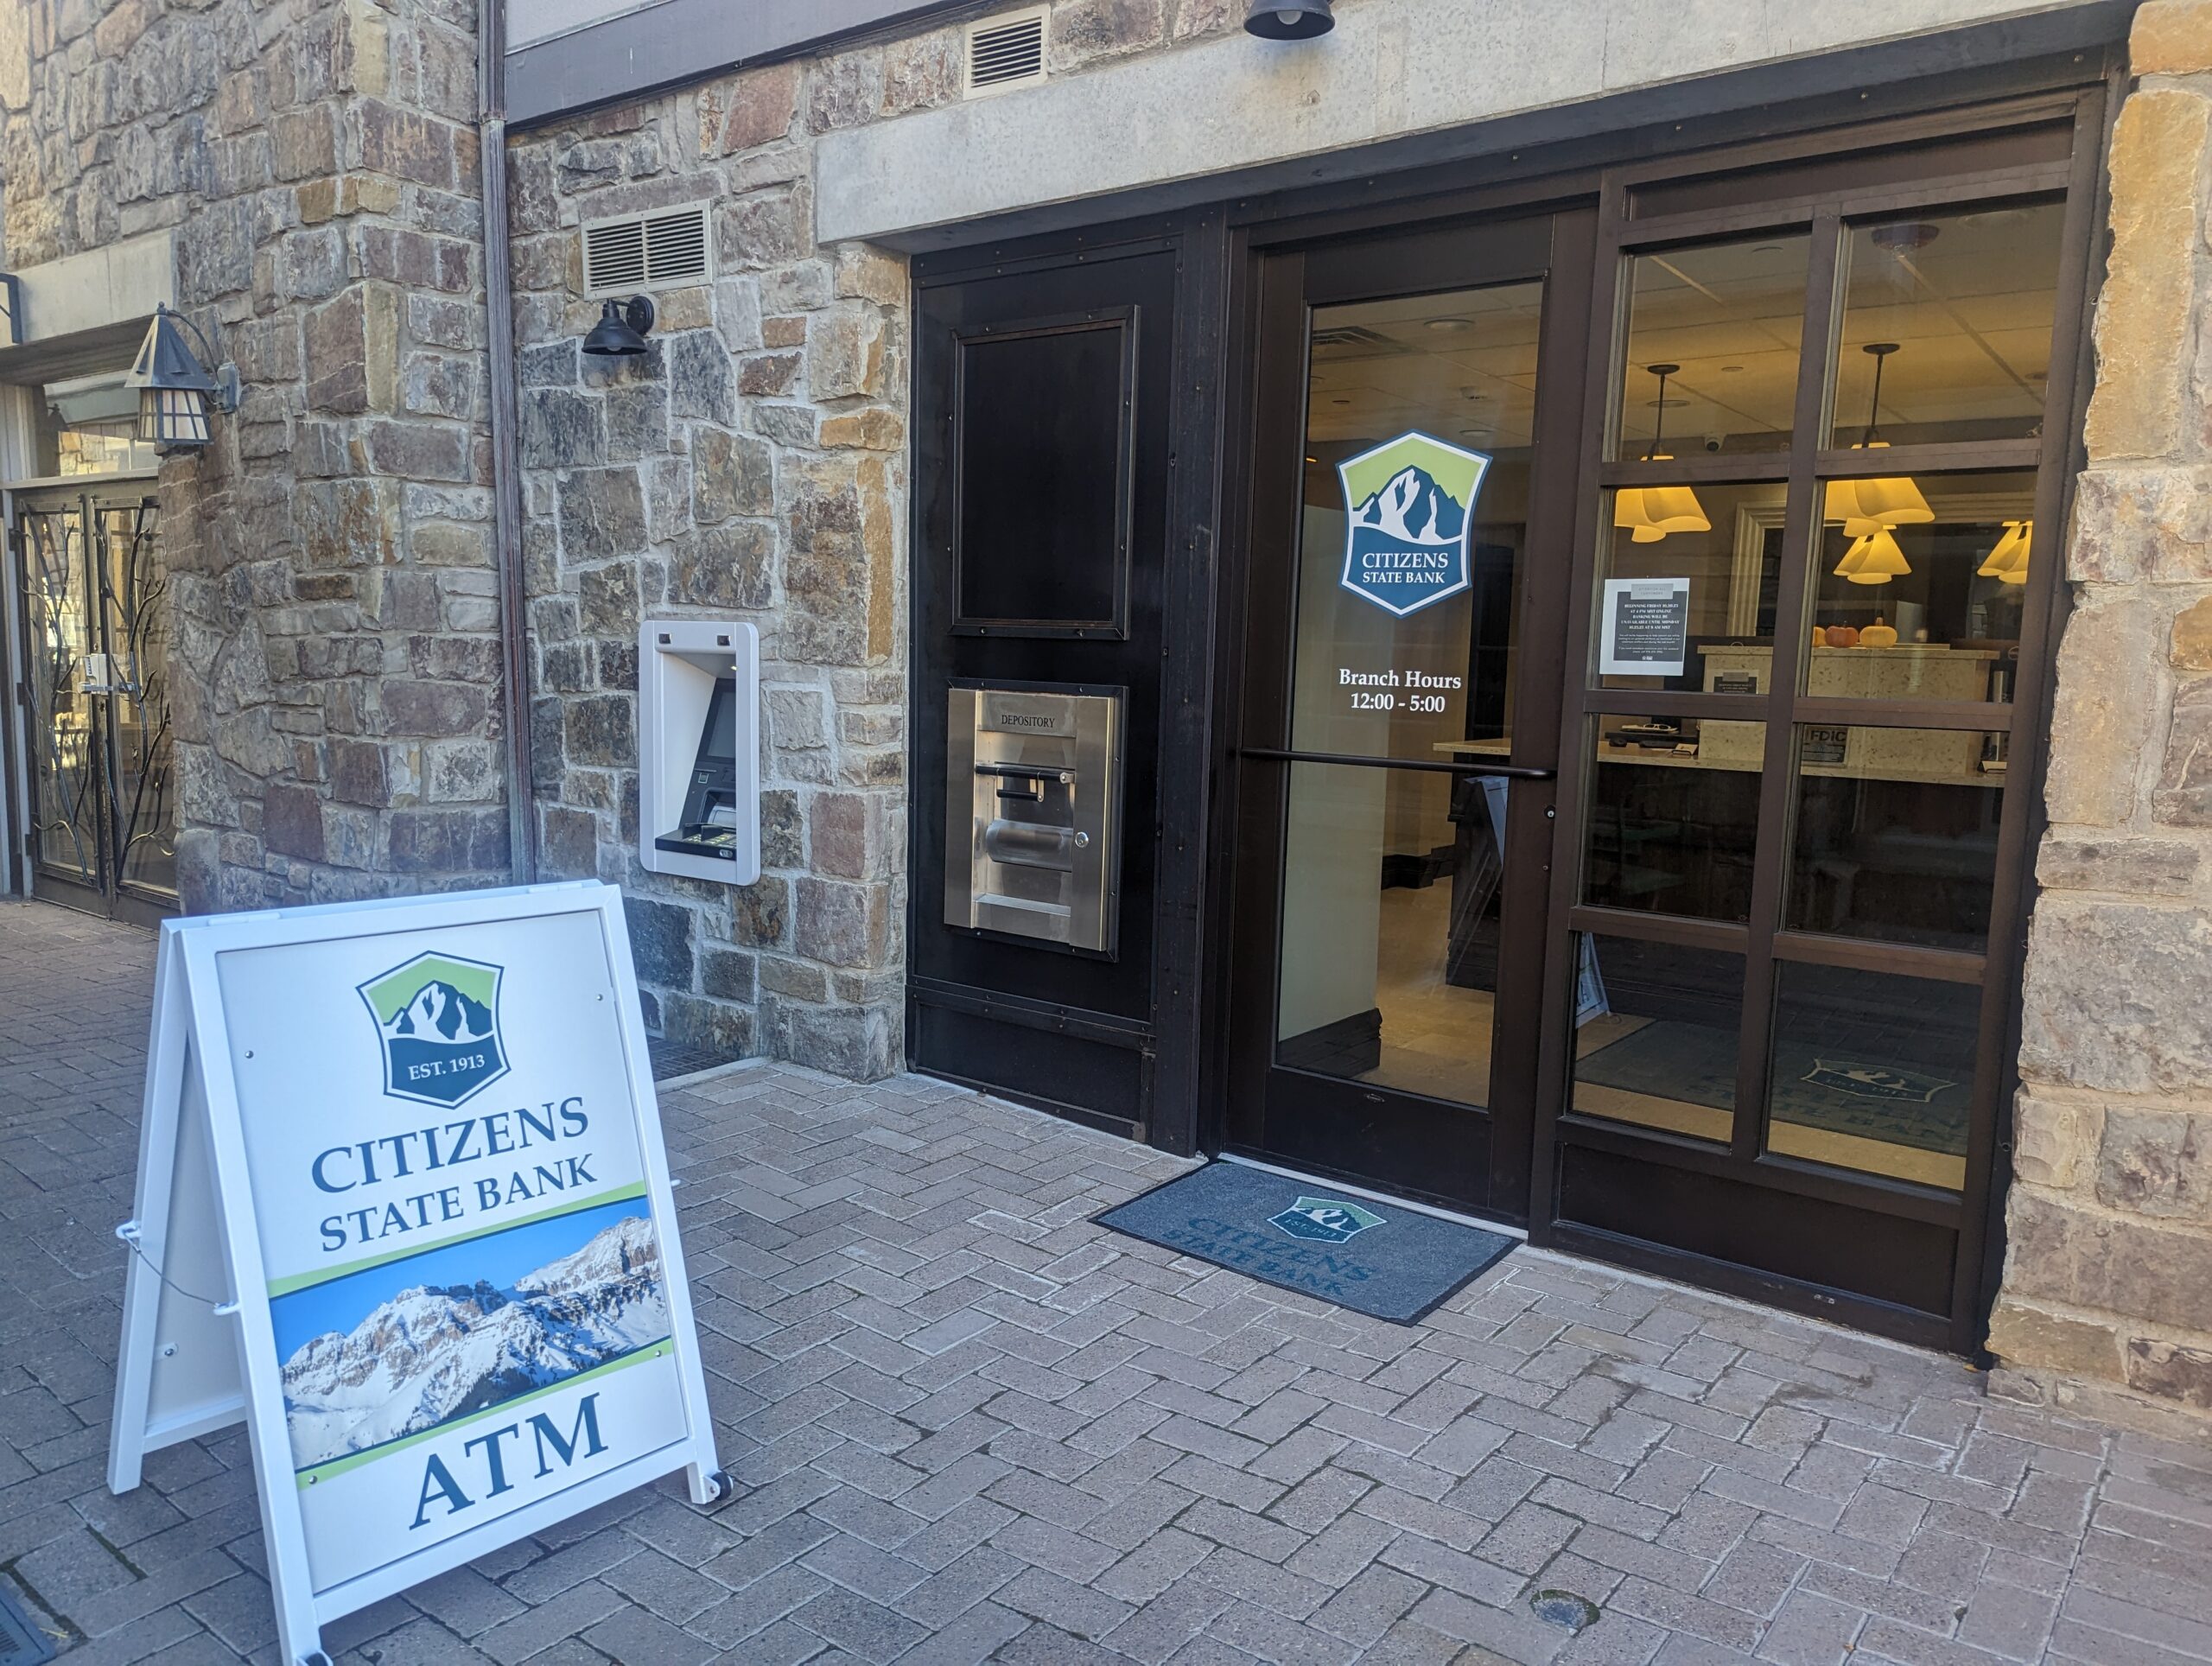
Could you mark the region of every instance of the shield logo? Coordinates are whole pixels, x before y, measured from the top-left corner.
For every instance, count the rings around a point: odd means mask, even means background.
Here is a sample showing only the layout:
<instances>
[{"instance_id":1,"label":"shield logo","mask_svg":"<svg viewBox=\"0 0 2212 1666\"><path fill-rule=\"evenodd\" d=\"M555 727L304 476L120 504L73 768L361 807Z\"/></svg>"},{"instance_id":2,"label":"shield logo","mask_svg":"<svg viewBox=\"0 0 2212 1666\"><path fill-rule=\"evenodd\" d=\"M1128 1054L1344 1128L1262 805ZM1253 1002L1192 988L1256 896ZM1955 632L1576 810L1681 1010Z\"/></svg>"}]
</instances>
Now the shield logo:
<instances>
[{"instance_id":1,"label":"shield logo","mask_svg":"<svg viewBox=\"0 0 2212 1666\"><path fill-rule=\"evenodd\" d=\"M1300 1196L1291 1206L1270 1218L1270 1223L1289 1236L1306 1240L1336 1243L1344 1243L1370 1228L1384 1224L1383 1218L1349 1201Z\"/></svg>"},{"instance_id":2,"label":"shield logo","mask_svg":"<svg viewBox=\"0 0 2212 1666\"><path fill-rule=\"evenodd\" d=\"M385 1094L442 1107L455 1106L508 1072L499 1029L498 998L502 967L435 952L425 952L357 987L376 1024L384 1052Z\"/></svg>"},{"instance_id":3,"label":"shield logo","mask_svg":"<svg viewBox=\"0 0 2212 1666\"><path fill-rule=\"evenodd\" d=\"M1491 459L1416 431L1411 431L1338 463L1347 522L1343 587L1395 616L1403 617L1470 587L1470 549L1475 500Z\"/></svg>"}]
</instances>

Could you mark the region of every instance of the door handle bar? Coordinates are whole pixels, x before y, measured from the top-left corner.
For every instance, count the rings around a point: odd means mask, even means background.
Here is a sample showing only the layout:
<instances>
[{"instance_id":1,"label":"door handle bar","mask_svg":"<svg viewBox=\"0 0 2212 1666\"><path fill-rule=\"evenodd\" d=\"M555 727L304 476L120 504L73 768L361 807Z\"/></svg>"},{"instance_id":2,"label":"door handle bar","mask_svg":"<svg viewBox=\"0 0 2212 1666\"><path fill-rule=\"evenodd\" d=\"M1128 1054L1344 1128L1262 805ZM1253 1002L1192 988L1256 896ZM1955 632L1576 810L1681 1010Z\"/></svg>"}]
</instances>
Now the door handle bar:
<instances>
[{"instance_id":1,"label":"door handle bar","mask_svg":"<svg viewBox=\"0 0 2212 1666\"><path fill-rule=\"evenodd\" d=\"M1237 750L1243 758L1273 762L1302 763L1401 770L1443 774L1534 780L1556 779L1557 773L1554 769L1491 763L1459 764L1429 760L1394 759L1261 747L1243 747Z\"/></svg>"}]
</instances>

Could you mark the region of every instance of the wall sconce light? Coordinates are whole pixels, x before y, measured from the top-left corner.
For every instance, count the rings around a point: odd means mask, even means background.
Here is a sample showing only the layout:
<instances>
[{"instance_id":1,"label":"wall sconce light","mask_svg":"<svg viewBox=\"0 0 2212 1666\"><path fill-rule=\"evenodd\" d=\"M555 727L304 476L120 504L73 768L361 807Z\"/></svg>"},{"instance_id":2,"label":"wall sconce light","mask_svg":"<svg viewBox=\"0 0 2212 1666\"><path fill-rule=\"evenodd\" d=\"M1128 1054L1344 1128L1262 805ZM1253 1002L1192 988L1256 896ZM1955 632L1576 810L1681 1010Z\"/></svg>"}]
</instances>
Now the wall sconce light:
<instances>
[{"instance_id":1,"label":"wall sconce light","mask_svg":"<svg viewBox=\"0 0 2212 1666\"><path fill-rule=\"evenodd\" d=\"M649 297L640 295L632 296L626 302L609 298L604 302L601 317L592 327L582 342L582 352L596 356L639 356L649 351L645 338L652 330L656 311Z\"/></svg>"},{"instance_id":2,"label":"wall sconce light","mask_svg":"<svg viewBox=\"0 0 2212 1666\"><path fill-rule=\"evenodd\" d=\"M1331 32L1335 25L1330 0L1252 0L1244 25L1247 33L1264 39L1292 41L1313 39Z\"/></svg>"},{"instance_id":3,"label":"wall sconce light","mask_svg":"<svg viewBox=\"0 0 2212 1666\"><path fill-rule=\"evenodd\" d=\"M161 303L124 385L140 392L138 439L153 443L160 454L202 449L210 442L209 410L230 416L238 409L242 391L235 364L224 364L217 376L210 376L185 340L180 326L190 330L209 358L216 357L209 340L188 318Z\"/></svg>"}]
</instances>

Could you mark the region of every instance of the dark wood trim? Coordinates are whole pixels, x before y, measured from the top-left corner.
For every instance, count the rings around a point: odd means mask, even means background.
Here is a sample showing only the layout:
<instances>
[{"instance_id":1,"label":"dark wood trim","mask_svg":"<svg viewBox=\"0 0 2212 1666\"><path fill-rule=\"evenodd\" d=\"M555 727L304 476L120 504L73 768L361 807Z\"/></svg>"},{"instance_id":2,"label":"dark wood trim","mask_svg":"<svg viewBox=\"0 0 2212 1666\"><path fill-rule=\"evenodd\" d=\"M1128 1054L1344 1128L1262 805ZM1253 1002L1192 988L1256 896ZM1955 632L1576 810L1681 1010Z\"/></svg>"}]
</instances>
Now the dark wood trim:
<instances>
[{"instance_id":1,"label":"dark wood trim","mask_svg":"<svg viewBox=\"0 0 2212 1666\"><path fill-rule=\"evenodd\" d=\"M1796 801L1795 730L1781 719L1783 691L1797 689L1805 653L1814 548L1820 531L1821 497L1811 471L1815 435L1825 415L1832 347L1840 308L1841 221L1834 209L1823 209L1812 226L1786 506L1758 824L1748 946L1745 957L1732 1151L1739 1166L1755 1161L1763 1148L1766 1122L1774 980L1772 934L1782 915L1788 849Z\"/></svg>"},{"instance_id":2,"label":"dark wood trim","mask_svg":"<svg viewBox=\"0 0 2212 1666\"><path fill-rule=\"evenodd\" d=\"M1986 473L2009 470L2031 471L2039 465L2044 448L2041 440L2031 438L1933 444L1893 444L1870 450L1854 448L1825 448L1815 453L1815 471L1824 478L1853 478L1904 474L1920 475L1948 473Z\"/></svg>"},{"instance_id":3,"label":"dark wood trim","mask_svg":"<svg viewBox=\"0 0 2212 1666\"><path fill-rule=\"evenodd\" d=\"M1577 903L1567 909L1567 926L1574 931L1739 955L1747 952L1751 930L1745 923L1612 908Z\"/></svg>"},{"instance_id":4,"label":"dark wood trim","mask_svg":"<svg viewBox=\"0 0 2212 1666\"><path fill-rule=\"evenodd\" d=\"M1599 465L1598 481L1605 488L1688 483L1695 485L1770 484L1788 479L1789 452L1779 450L1769 453L1710 454L1693 453L1676 458L1649 461L1637 458L1609 460Z\"/></svg>"},{"instance_id":5,"label":"dark wood trim","mask_svg":"<svg viewBox=\"0 0 2212 1666\"><path fill-rule=\"evenodd\" d=\"M1979 985L1986 976L1986 957L1972 952L1866 938L1856 938L1783 930L1774 933L1771 953L1777 960Z\"/></svg>"},{"instance_id":6,"label":"dark wood trim","mask_svg":"<svg viewBox=\"0 0 2212 1666\"><path fill-rule=\"evenodd\" d=\"M1153 1018L1156 1050L1150 1133L1153 1144L1183 1156L1199 1150L1206 1030L1204 1018L1205 954L1211 875L1208 852L1214 841L1212 736L1219 718L1220 608L1217 593L1229 342L1230 251L1223 215L1213 208L1196 217L1181 242L1171 447L1170 529L1164 611Z\"/></svg>"},{"instance_id":7,"label":"dark wood trim","mask_svg":"<svg viewBox=\"0 0 2212 1666\"><path fill-rule=\"evenodd\" d=\"M1570 1109L1562 1115L1562 1124L1573 1130L1576 1143L1630 1157L1637 1160L1734 1180L1752 1180L1769 1189L1848 1205L1872 1212L1948 1226L1958 1225L1961 1207L1958 1197L1946 1190L1770 1153L1746 1165L1730 1147L1643 1125L1604 1118Z\"/></svg>"},{"instance_id":8,"label":"dark wood trim","mask_svg":"<svg viewBox=\"0 0 2212 1666\"><path fill-rule=\"evenodd\" d=\"M1948 1327L1940 1319L1821 1287L1765 1274L1734 1263L1672 1250L1656 1243L1570 1224L1558 1224L1548 1230L1547 1246L1757 1304L1817 1319L1936 1351L1946 1347Z\"/></svg>"},{"instance_id":9,"label":"dark wood trim","mask_svg":"<svg viewBox=\"0 0 2212 1666\"><path fill-rule=\"evenodd\" d=\"M1039 1030L1066 1034L1110 1046L1140 1051L1150 1049L1154 1036L1152 1027L1121 1017L935 979L911 977L906 981L910 999L918 1004L931 1006Z\"/></svg>"}]
</instances>

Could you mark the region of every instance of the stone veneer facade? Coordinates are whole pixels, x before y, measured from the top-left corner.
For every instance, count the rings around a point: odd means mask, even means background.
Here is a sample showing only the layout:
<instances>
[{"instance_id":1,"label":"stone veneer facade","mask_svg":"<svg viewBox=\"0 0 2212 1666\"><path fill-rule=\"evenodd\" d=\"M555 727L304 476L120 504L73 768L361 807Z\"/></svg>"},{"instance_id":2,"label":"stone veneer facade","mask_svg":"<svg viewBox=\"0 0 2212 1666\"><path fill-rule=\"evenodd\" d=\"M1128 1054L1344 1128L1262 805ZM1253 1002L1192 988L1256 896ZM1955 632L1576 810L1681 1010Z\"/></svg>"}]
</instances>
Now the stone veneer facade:
<instances>
[{"instance_id":1,"label":"stone veneer facade","mask_svg":"<svg viewBox=\"0 0 2212 1666\"><path fill-rule=\"evenodd\" d=\"M595 874L624 885L651 1017L675 1039L875 1077L902 1059L907 321L904 264L864 247L815 245L810 185L820 136L957 99L959 32L947 28L739 74L529 131L509 148L531 647L532 798L544 876ZM231 907L493 881L507 876L473 114L473 6L461 0L0 0L0 134L9 263L17 267L163 227L178 236L179 304L224 338L248 380L249 404L205 457L167 464L162 483L181 677L176 710L189 904ZM2112 150L2112 247L2094 331L2099 376L2068 555L2075 601L2061 648L2044 839L2028 958L2007 1262L1992 1340L2015 1391L2071 1401L2116 1384L2171 1407L2212 1406L2212 0L2150 0L2135 22L2135 71ZM742 890L644 874L636 862L636 631L644 614L736 615L763 630L764 878ZM695 202L712 204L715 281L662 293L652 353L629 364L583 359L580 220ZM1058 0L1052 34L1056 75L1236 27L1237 0Z\"/></svg>"},{"instance_id":2,"label":"stone veneer facade","mask_svg":"<svg viewBox=\"0 0 2212 1666\"><path fill-rule=\"evenodd\" d=\"M763 67L532 130L510 143L510 167L533 661L531 716L542 874L599 876L624 885L649 1015L672 1038L720 1052L761 1052L867 1078L902 1063L906 826L907 277L904 262L861 245L817 246L810 188L819 136L957 99L963 31L956 27ZM636 638L640 616L734 616L762 632L763 878L743 889L645 873L636 858ZM582 299L581 222L696 203L711 204L715 281L655 293L660 320L643 359L596 361L577 350L601 305ZM1066 0L1053 16L1054 73L1227 29L1243 12L1224 0Z\"/></svg>"},{"instance_id":3,"label":"stone veneer facade","mask_svg":"<svg viewBox=\"0 0 2212 1666\"><path fill-rule=\"evenodd\" d=\"M2137 84L2122 105L2112 144L2109 260L2094 327L2098 369L2068 555L2074 606L2061 645L2046 803L2050 825L2040 851L2028 957L2007 1260L1991 1345L2029 1390L2073 1398L2075 1379L2090 1378L2202 1410L2212 1410L2212 0L2152 0L2136 16L2129 48Z\"/></svg>"},{"instance_id":4,"label":"stone veneer facade","mask_svg":"<svg viewBox=\"0 0 2212 1666\"><path fill-rule=\"evenodd\" d=\"M500 881L509 874L487 448L473 0L8 0L0 25L0 169L5 169L5 259L16 270L149 232L175 236L176 303L238 363L246 399L202 455L169 460L160 474L183 892L188 909L248 907Z\"/></svg>"}]
</instances>

